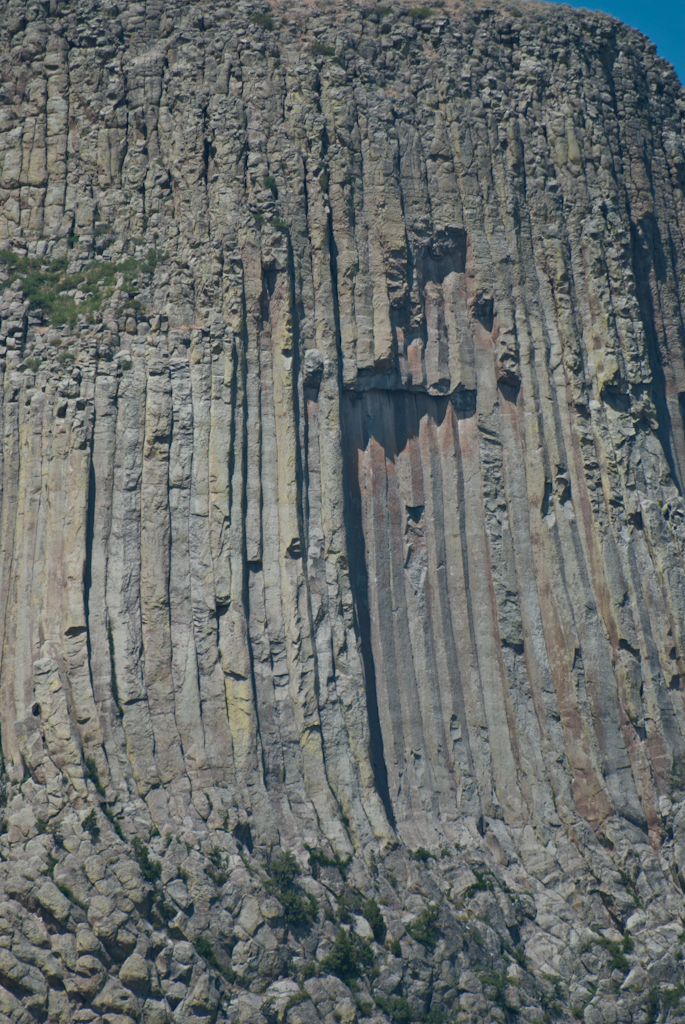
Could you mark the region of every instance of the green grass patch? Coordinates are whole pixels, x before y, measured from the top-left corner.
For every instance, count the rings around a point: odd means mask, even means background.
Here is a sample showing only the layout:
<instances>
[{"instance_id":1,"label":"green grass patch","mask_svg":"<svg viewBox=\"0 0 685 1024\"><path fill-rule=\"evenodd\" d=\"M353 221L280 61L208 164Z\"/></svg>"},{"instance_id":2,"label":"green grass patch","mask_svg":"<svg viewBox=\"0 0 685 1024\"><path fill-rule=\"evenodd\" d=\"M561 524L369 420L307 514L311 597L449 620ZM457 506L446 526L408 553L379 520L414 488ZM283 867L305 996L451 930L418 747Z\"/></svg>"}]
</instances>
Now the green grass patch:
<instances>
[{"instance_id":1,"label":"green grass patch","mask_svg":"<svg viewBox=\"0 0 685 1024\"><path fill-rule=\"evenodd\" d=\"M37 257L22 257L10 250L0 251L0 264L5 266L9 274L7 285L19 280L31 309L41 308L45 321L55 326L74 325L80 314L89 318L104 305L114 292L117 275L123 275L121 288L126 304L130 305L139 290L138 275L153 273L160 257L156 250L151 248L143 261L129 258L118 264L104 261L90 261L79 272L68 274L69 259L64 257L48 260ZM87 297L77 304L74 296L64 293L78 290Z\"/></svg>"}]
</instances>

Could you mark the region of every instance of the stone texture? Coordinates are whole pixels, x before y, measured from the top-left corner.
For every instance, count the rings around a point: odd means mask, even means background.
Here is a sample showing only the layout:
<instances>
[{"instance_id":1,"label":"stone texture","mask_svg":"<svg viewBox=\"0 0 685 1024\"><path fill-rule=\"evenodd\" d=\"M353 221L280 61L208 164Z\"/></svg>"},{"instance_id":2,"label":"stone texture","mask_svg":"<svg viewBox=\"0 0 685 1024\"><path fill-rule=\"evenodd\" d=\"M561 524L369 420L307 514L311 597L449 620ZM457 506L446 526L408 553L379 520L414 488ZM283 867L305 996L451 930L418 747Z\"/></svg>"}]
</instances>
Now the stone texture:
<instances>
[{"instance_id":1,"label":"stone texture","mask_svg":"<svg viewBox=\"0 0 685 1024\"><path fill-rule=\"evenodd\" d=\"M0 482L0 694L5 800L0 847L0 1015L13 1021L344 1021L434 1017L460 1021L540 1020L543 1013L605 1022L679 1021L685 876L685 265L685 93L647 39L606 16L534 3L447 3L430 8L250 3L41 3L0 1ZM348 933L378 970L360 970L355 989L325 970L337 936ZM282 849L295 854L308 924L293 924L292 898L268 867ZM388 930L384 946L373 940L372 897Z\"/></svg>"}]
</instances>

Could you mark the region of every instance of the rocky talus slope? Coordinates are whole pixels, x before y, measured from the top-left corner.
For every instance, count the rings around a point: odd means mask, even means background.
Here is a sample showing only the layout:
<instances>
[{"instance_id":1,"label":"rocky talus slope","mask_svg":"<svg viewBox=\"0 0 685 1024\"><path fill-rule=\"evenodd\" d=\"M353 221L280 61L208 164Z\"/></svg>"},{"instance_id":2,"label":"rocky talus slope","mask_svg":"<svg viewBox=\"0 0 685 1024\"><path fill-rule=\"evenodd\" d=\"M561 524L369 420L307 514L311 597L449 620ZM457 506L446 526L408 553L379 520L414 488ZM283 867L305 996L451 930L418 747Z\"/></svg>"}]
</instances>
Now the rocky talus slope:
<instances>
[{"instance_id":1,"label":"rocky talus slope","mask_svg":"<svg viewBox=\"0 0 685 1024\"><path fill-rule=\"evenodd\" d=\"M0 1023L309 1024L572 1021L603 1024L685 1021L685 314L685 91L645 38L606 16L525 1L426 6L150 0L0 0L0 483L0 711L3 753L0 852Z\"/></svg>"}]
</instances>

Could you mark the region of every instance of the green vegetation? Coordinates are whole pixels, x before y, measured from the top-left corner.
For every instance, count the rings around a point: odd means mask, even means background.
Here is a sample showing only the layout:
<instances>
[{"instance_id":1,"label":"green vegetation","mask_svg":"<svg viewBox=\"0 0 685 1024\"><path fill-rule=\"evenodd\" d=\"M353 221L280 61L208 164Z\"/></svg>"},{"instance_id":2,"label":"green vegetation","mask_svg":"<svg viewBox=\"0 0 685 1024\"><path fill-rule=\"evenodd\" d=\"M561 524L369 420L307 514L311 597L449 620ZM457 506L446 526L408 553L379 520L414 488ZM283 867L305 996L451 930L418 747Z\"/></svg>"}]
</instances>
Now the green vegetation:
<instances>
[{"instance_id":1,"label":"green vegetation","mask_svg":"<svg viewBox=\"0 0 685 1024\"><path fill-rule=\"evenodd\" d=\"M163 896L159 891L154 891L147 919L157 928L164 927L176 916L176 908L171 904L167 903Z\"/></svg>"},{"instance_id":2,"label":"green vegetation","mask_svg":"<svg viewBox=\"0 0 685 1024\"><path fill-rule=\"evenodd\" d=\"M390 951L392 955L399 958L402 954L401 945L399 939L393 939L390 944Z\"/></svg>"},{"instance_id":3,"label":"green vegetation","mask_svg":"<svg viewBox=\"0 0 685 1024\"><path fill-rule=\"evenodd\" d=\"M92 809L82 822L82 828L90 833L93 840L98 841L100 834L100 830L97 821L95 809Z\"/></svg>"},{"instance_id":4,"label":"green vegetation","mask_svg":"<svg viewBox=\"0 0 685 1024\"><path fill-rule=\"evenodd\" d=\"M265 175L263 180L265 188L270 190L274 196L276 193L276 182L275 178L271 175Z\"/></svg>"},{"instance_id":5,"label":"green vegetation","mask_svg":"<svg viewBox=\"0 0 685 1024\"><path fill-rule=\"evenodd\" d=\"M404 997L396 997L389 1000L381 996L376 996L375 999L376 1004L381 1011L390 1017L394 1024L412 1024L414 1017L407 999Z\"/></svg>"},{"instance_id":6,"label":"green vegetation","mask_svg":"<svg viewBox=\"0 0 685 1024\"><path fill-rule=\"evenodd\" d=\"M358 892L353 890L348 887L338 896L338 917L341 923L346 924L350 924L352 919L351 915L357 915L362 913L362 897Z\"/></svg>"},{"instance_id":7,"label":"green vegetation","mask_svg":"<svg viewBox=\"0 0 685 1024\"><path fill-rule=\"evenodd\" d=\"M303 990L290 996L283 1010L283 1020L287 1019L288 1011L294 1007L310 999L309 995L306 991Z\"/></svg>"},{"instance_id":8,"label":"green vegetation","mask_svg":"<svg viewBox=\"0 0 685 1024\"><path fill-rule=\"evenodd\" d=\"M318 880L320 867L336 867L344 881L346 878L346 870L352 859L351 854L343 860L336 852L332 858L321 852L306 846L309 856L309 864L312 876Z\"/></svg>"},{"instance_id":9,"label":"green vegetation","mask_svg":"<svg viewBox=\"0 0 685 1024\"><path fill-rule=\"evenodd\" d=\"M437 942L439 931L436 924L439 913L438 906L427 906L421 913L413 925L407 927L408 934L416 941L420 943L430 950L433 950Z\"/></svg>"},{"instance_id":10,"label":"green vegetation","mask_svg":"<svg viewBox=\"0 0 685 1024\"><path fill-rule=\"evenodd\" d=\"M528 963L526 954L523 945L519 945L512 949L512 955L515 960L523 970L528 970Z\"/></svg>"},{"instance_id":11,"label":"green vegetation","mask_svg":"<svg viewBox=\"0 0 685 1024\"><path fill-rule=\"evenodd\" d=\"M645 1004L646 1020L646 1024L655 1024L659 1015L660 1005L659 988L655 985L651 985L647 993Z\"/></svg>"},{"instance_id":12,"label":"green vegetation","mask_svg":"<svg viewBox=\"0 0 685 1024\"><path fill-rule=\"evenodd\" d=\"M494 971L483 972L480 977L485 989L485 994L487 998L491 999L493 1003L507 1012L515 1010L509 1003L507 996L508 980L505 969L500 972Z\"/></svg>"},{"instance_id":13,"label":"green vegetation","mask_svg":"<svg viewBox=\"0 0 685 1024\"><path fill-rule=\"evenodd\" d=\"M158 861L151 861L149 857L149 852L148 847L137 837L133 837L132 844L135 857L140 867L144 877L149 882L154 883L161 877L162 869L162 864Z\"/></svg>"},{"instance_id":14,"label":"green vegetation","mask_svg":"<svg viewBox=\"0 0 685 1024\"><path fill-rule=\"evenodd\" d=\"M320 43L312 44L311 51L313 55L330 56L335 56L335 49L325 44Z\"/></svg>"},{"instance_id":15,"label":"green vegetation","mask_svg":"<svg viewBox=\"0 0 685 1024\"><path fill-rule=\"evenodd\" d=\"M71 888L67 884L56 882L55 884L62 894L66 896L71 902L85 911L88 909L86 904L81 899L76 896Z\"/></svg>"},{"instance_id":16,"label":"green vegetation","mask_svg":"<svg viewBox=\"0 0 685 1024\"><path fill-rule=\"evenodd\" d=\"M269 30L273 29L273 19L269 14L255 13L250 16L253 23L262 28Z\"/></svg>"},{"instance_id":17,"label":"green vegetation","mask_svg":"<svg viewBox=\"0 0 685 1024\"><path fill-rule=\"evenodd\" d=\"M372 929L375 941L382 945L385 941L387 932L387 928L379 906L373 898L363 904L362 914Z\"/></svg>"},{"instance_id":18,"label":"green vegetation","mask_svg":"<svg viewBox=\"0 0 685 1024\"><path fill-rule=\"evenodd\" d=\"M129 258L118 264L105 261L89 261L79 272L68 274L69 257L64 257L48 260L36 257L22 257L9 250L0 251L0 263L6 267L9 273L8 285L19 279L31 308L40 308L46 321L55 326L74 325L80 313L88 317L101 308L114 292L117 276L121 275L123 279L121 289L128 305L135 301L139 275L153 272L160 258L156 250L151 248L143 261ZM64 293L80 290L85 298L78 304L73 296Z\"/></svg>"},{"instance_id":19,"label":"green vegetation","mask_svg":"<svg viewBox=\"0 0 685 1024\"><path fill-rule=\"evenodd\" d=\"M433 854L431 854L426 848L420 847L412 852L410 850L410 855L414 861L425 863L431 858L433 858Z\"/></svg>"},{"instance_id":20,"label":"green vegetation","mask_svg":"<svg viewBox=\"0 0 685 1024\"><path fill-rule=\"evenodd\" d=\"M301 873L299 866L292 852L287 850L273 858L266 868L272 880L269 888L283 906L286 922L292 927L298 927L310 924L314 919L318 910L318 904L314 897L305 893L295 880Z\"/></svg>"},{"instance_id":21,"label":"green vegetation","mask_svg":"<svg viewBox=\"0 0 685 1024\"><path fill-rule=\"evenodd\" d=\"M630 971L630 965L625 954L631 952L633 948L633 941L629 935L624 936L621 943L616 942L598 934L598 936L582 944L579 950L581 955L589 951L594 944L606 950L611 954L609 965L611 970L617 969L626 975Z\"/></svg>"},{"instance_id":22,"label":"green vegetation","mask_svg":"<svg viewBox=\"0 0 685 1024\"><path fill-rule=\"evenodd\" d=\"M446 1018L443 1012L436 1007L419 1017L415 1016L406 997L396 997L388 999L378 995L375 998L375 1003L384 1014L388 1015L394 1024L411 1024L420 1020L424 1024L444 1024Z\"/></svg>"},{"instance_id":23,"label":"green vegetation","mask_svg":"<svg viewBox=\"0 0 685 1024\"><path fill-rule=\"evenodd\" d=\"M109 821L118 837L122 840L125 841L124 835L120 825L110 808L103 804L102 803L101 809Z\"/></svg>"},{"instance_id":24,"label":"green vegetation","mask_svg":"<svg viewBox=\"0 0 685 1024\"><path fill-rule=\"evenodd\" d=\"M356 979L364 968L373 967L373 953L369 944L363 941L356 935L350 935L341 929L338 933L331 951L320 963L320 973L334 974L345 982Z\"/></svg>"},{"instance_id":25,"label":"green vegetation","mask_svg":"<svg viewBox=\"0 0 685 1024\"><path fill-rule=\"evenodd\" d=\"M476 869L473 872L476 878L476 882L468 887L465 892L465 897L470 899L479 891L494 891L494 888L491 882L485 878L486 873L479 873Z\"/></svg>"},{"instance_id":26,"label":"green vegetation","mask_svg":"<svg viewBox=\"0 0 685 1024\"><path fill-rule=\"evenodd\" d=\"M205 935L201 935L195 943L195 948L197 952L206 962L210 966L222 974L225 979L231 983L235 980L235 974L231 967L222 968L217 959L210 939Z\"/></svg>"},{"instance_id":27,"label":"green vegetation","mask_svg":"<svg viewBox=\"0 0 685 1024\"><path fill-rule=\"evenodd\" d=\"M661 1007L665 1012L678 1006L685 992L685 986L682 984L678 984L673 987L661 992Z\"/></svg>"},{"instance_id":28,"label":"green vegetation","mask_svg":"<svg viewBox=\"0 0 685 1024\"><path fill-rule=\"evenodd\" d=\"M86 776L94 785L99 795L104 796L105 794L105 790L100 781L97 766L95 760L91 757L85 757Z\"/></svg>"},{"instance_id":29,"label":"green vegetation","mask_svg":"<svg viewBox=\"0 0 685 1024\"><path fill-rule=\"evenodd\" d=\"M422 7L411 8L407 11L407 15L413 20L421 20L432 16L432 7Z\"/></svg>"},{"instance_id":30,"label":"green vegetation","mask_svg":"<svg viewBox=\"0 0 685 1024\"><path fill-rule=\"evenodd\" d=\"M221 851L217 846L213 848L209 855L210 864L206 870L206 872L218 888L221 888L227 880L228 876L223 867L221 856Z\"/></svg>"}]
</instances>

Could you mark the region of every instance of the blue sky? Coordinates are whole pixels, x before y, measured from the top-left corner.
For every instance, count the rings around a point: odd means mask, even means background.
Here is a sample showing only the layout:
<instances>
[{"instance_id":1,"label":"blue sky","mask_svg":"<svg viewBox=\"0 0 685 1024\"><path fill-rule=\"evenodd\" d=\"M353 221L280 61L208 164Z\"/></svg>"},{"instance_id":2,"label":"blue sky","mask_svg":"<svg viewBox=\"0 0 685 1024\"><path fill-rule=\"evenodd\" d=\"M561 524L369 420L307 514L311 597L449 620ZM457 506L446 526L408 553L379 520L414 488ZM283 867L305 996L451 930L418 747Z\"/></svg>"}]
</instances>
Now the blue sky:
<instances>
[{"instance_id":1,"label":"blue sky","mask_svg":"<svg viewBox=\"0 0 685 1024\"><path fill-rule=\"evenodd\" d=\"M685 85L685 0L593 0L566 0L572 6L603 10L644 33L656 44L658 54L671 62L679 76L681 83Z\"/></svg>"}]
</instances>

